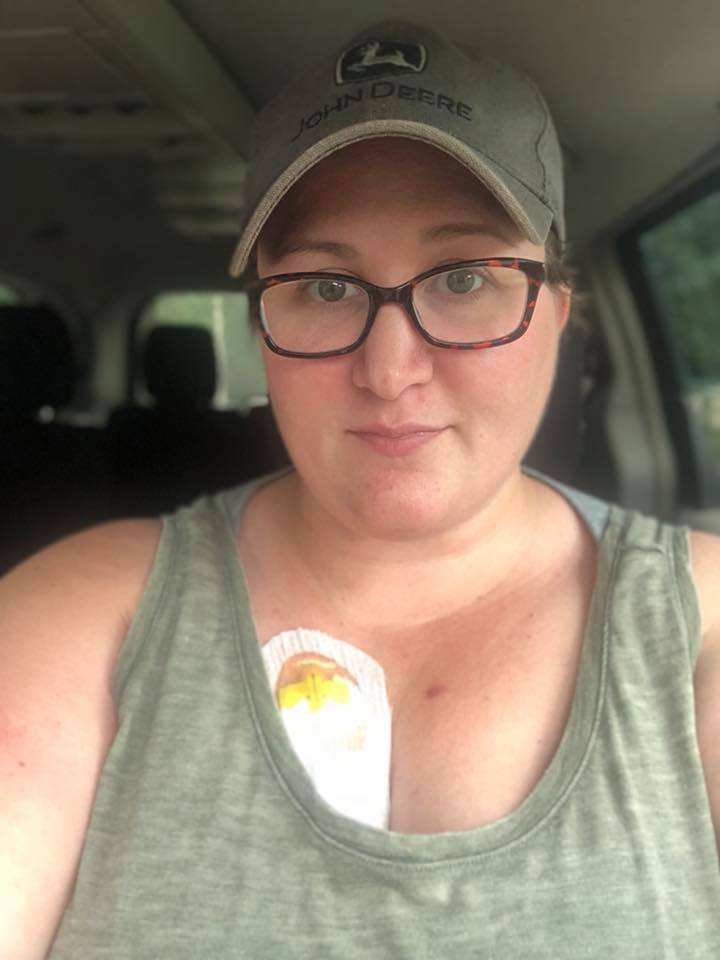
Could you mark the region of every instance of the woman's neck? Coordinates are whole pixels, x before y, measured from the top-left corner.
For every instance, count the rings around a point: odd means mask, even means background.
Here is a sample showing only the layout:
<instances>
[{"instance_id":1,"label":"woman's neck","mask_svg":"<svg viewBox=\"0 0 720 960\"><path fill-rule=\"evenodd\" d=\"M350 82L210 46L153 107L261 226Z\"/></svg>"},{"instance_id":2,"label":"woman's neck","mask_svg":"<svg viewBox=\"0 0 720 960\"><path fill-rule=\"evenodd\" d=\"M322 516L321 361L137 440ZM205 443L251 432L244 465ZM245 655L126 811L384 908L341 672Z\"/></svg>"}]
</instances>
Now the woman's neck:
<instances>
[{"instance_id":1,"label":"woman's neck","mask_svg":"<svg viewBox=\"0 0 720 960\"><path fill-rule=\"evenodd\" d=\"M442 612L446 616L502 596L542 573L545 564L535 548L541 534L540 516L545 529L548 500L556 501L550 515L557 517L558 498L551 490L519 473L513 474L482 509L451 527L422 538L384 541L347 526L320 506L295 473L287 476L275 487L275 521L282 523L288 554L284 559L309 591L328 598L352 619L376 620L388 628L395 621L407 628L412 622L426 623Z\"/></svg>"}]
</instances>

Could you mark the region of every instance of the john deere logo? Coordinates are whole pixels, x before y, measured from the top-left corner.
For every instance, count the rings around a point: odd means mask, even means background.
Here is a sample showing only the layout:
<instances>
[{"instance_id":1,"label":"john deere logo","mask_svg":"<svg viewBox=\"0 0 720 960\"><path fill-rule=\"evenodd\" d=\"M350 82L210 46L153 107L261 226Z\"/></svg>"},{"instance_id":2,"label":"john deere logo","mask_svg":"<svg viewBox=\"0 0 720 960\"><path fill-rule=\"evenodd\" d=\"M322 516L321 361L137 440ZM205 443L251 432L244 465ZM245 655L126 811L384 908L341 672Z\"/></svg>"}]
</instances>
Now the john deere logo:
<instances>
[{"instance_id":1,"label":"john deere logo","mask_svg":"<svg viewBox=\"0 0 720 960\"><path fill-rule=\"evenodd\" d=\"M337 61L335 79L337 84L355 83L382 77L421 73L425 69L427 61L427 51L423 45L403 43L392 41L366 40L344 52Z\"/></svg>"}]
</instances>

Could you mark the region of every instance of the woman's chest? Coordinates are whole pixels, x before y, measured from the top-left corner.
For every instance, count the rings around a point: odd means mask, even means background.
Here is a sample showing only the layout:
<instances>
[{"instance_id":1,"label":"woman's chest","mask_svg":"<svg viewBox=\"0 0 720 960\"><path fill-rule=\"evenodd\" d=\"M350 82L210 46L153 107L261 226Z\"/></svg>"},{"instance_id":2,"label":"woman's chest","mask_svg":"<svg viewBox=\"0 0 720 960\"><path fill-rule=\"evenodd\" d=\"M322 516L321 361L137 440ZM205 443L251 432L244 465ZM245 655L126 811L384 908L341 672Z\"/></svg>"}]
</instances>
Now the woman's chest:
<instances>
[{"instance_id":1,"label":"woman's chest","mask_svg":"<svg viewBox=\"0 0 720 960\"><path fill-rule=\"evenodd\" d=\"M335 622L298 602L294 611L285 609L281 615L256 595L254 604L257 633L261 644L291 625L310 626L356 647L372 657L383 669L391 712L390 830L411 833L429 833L468 829L496 821L520 805L535 786L555 754L567 724L576 683L583 634L584 604L546 603L543 614L520 610L496 620L485 619L479 612L401 637L395 633L381 636Z\"/></svg>"},{"instance_id":2,"label":"woman's chest","mask_svg":"<svg viewBox=\"0 0 720 960\"><path fill-rule=\"evenodd\" d=\"M396 703L393 716L391 791L391 830L426 833L469 829L497 821L518 807L532 791L555 754L565 731L573 701L582 643L581 632L547 645L544 658L535 643L514 651L515 659L499 662L497 657L482 658L482 650L471 644L449 658L439 654L406 683L402 699Z\"/></svg>"}]
</instances>

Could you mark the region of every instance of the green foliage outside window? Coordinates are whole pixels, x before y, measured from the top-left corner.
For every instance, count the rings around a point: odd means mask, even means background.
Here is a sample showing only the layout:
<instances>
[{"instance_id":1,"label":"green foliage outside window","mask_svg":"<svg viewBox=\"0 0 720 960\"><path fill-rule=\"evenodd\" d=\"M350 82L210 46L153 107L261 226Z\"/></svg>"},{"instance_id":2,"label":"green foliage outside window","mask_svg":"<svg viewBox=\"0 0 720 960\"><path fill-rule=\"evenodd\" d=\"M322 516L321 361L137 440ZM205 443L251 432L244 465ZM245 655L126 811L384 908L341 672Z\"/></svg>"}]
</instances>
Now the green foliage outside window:
<instances>
[{"instance_id":1,"label":"green foliage outside window","mask_svg":"<svg viewBox=\"0 0 720 960\"><path fill-rule=\"evenodd\" d=\"M720 468L720 191L716 190L678 212L641 235L639 241L646 276L651 286L681 379L685 403L700 431L696 438L697 443L704 436L714 473Z\"/></svg>"},{"instance_id":2,"label":"green foliage outside window","mask_svg":"<svg viewBox=\"0 0 720 960\"><path fill-rule=\"evenodd\" d=\"M19 304L20 300L16 290L9 286L0 283L0 306L13 305Z\"/></svg>"},{"instance_id":3,"label":"green foliage outside window","mask_svg":"<svg viewBox=\"0 0 720 960\"><path fill-rule=\"evenodd\" d=\"M647 275L660 308L665 326L679 364L681 374L686 382L710 380L720 382L720 190L706 196L642 235L640 245Z\"/></svg>"}]
</instances>

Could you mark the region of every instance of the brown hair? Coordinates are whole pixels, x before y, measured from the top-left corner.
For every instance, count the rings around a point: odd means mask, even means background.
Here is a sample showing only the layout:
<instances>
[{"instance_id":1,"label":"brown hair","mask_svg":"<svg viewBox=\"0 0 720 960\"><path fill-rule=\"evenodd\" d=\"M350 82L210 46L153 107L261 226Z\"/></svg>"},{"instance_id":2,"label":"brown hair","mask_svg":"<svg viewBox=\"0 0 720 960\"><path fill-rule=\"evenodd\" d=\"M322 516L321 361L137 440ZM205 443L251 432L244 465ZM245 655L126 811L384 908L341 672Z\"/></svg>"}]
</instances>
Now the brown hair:
<instances>
[{"instance_id":1,"label":"brown hair","mask_svg":"<svg viewBox=\"0 0 720 960\"><path fill-rule=\"evenodd\" d=\"M554 229L551 229L545 244L546 281L549 287L554 288L564 287L572 291L572 302L568 326L572 326L575 330L588 335L590 322L588 312L590 297L579 285L579 272L572 258L572 246L560 240Z\"/></svg>"}]
</instances>

